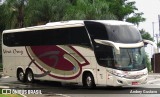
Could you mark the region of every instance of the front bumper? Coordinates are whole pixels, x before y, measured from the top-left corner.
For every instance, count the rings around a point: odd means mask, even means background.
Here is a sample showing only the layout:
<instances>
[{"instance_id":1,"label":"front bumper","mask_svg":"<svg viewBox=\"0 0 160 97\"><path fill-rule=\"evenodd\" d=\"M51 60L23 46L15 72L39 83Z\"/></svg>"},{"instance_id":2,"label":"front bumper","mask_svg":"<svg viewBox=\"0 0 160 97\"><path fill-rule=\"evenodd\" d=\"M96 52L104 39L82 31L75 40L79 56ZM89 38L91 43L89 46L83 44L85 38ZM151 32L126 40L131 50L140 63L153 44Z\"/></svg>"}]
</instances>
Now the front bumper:
<instances>
[{"instance_id":1,"label":"front bumper","mask_svg":"<svg viewBox=\"0 0 160 97\"><path fill-rule=\"evenodd\" d=\"M112 81L113 83L110 84L111 86L137 86L138 85L146 84L147 83L147 77L148 77L148 75L145 75L137 79L128 79L129 78L119 77L119 76L112 76L110 77L110 80L114 80ZM109 85L109 84L108 85Z\"/></svg>"}]
</instances>

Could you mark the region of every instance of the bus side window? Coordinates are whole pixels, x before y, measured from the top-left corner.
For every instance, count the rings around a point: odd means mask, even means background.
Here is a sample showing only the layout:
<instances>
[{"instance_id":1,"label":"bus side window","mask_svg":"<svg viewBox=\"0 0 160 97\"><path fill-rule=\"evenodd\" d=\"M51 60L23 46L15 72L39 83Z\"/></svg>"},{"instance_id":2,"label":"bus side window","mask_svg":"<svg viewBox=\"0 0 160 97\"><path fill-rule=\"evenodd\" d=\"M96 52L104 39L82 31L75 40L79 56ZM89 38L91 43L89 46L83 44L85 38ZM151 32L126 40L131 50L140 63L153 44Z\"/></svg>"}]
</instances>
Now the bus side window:
<instances>
[{"instance_id":1,"label":"bus side window","mask_svg":"<svg viewBox=\"0 0 160 97\"><path fill-rule=\"evenodd\" d=\"M14 37L15 37L14 34L10 34L6 33L7 34L3 34L3 44L8 46L9 45L13 44L15 40Z\"/></svg>"},{"instance_id":2,"label":"bus side window","mask_svg":"<svg viewBox=\"0 0 160 97\"><path fill-rule=\"evenodd\" d=\"M85 25L93 41L93 39L109 40L108 39L108 35L105 25L101 23L88 21L85 21Z\"/></svg>"},{"instance_id":3,"label":"bus side window","mask_svg":"<svg viewBox=\"0 0 160 97\"><path fill-rule=\"evenodd\" d=\"M87 46L91 47L89 37L87 33L85 28L83 27L69 27L71 28L49 29L39 30L27 31L12 33L5 33L3 36L4 44L8 46L31 46L48 45L78 45Z\"/></svg>"},{"instance_id":4,"label":"bus side window","mask_svg":"<svg viewBox=\"0 0 160 97\"><path fill-rule=\"evenodd\" d=\"M91 47L89 37L84 27L73 27L75 28L70 28L68 29L69 37L69 44L78 45L86 46Z\"/></svg>"},{"instance_id":5,"label":"bus side window","mask_svg":"<svg viewBox=\"0 0 160 97\"><path fill-rule=\"evenodd\" d=\"M112 66L114 62L112 61L114 61L113 56L113 52L112 54L113 50L112 52L112 47L104 45L97 44L97 47L99 48L95 48L95 52L97 61L99 65L106 67L112 67Z\"/></svg>"}]
</instances>

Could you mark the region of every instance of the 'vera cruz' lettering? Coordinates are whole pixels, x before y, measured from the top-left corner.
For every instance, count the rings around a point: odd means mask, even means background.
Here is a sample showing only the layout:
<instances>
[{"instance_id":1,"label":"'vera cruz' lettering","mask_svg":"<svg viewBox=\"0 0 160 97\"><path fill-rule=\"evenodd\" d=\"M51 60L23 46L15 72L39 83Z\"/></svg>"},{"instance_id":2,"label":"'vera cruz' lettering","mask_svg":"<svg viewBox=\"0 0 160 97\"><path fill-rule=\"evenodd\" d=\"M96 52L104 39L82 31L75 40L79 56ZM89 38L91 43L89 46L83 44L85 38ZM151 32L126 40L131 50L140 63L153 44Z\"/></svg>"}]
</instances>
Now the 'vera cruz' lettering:
<instances>
[{"instance_id":1,"label":"'vera cruz' lettering","mask_svg":"<svg viewBox=\"0 0 160 97\"><path fill-rule=\"evenodd\" d=\"M21 50L13 49L13 53L15 54L19 54L22 55L23 53L23 51Z\"/></svg>"},{"instance_id":2,"label":"'vera cruz' lettering","mask_svg":"<svg viewBox=\"0 0 160 97\"><path fill-rule=\"evenodd\" d=\"M22 50L12 49L14 50L9 50L3 49L3 53L5 54L9 54L13 53L14 54L18 54L23 55L23 51Z\"/></svg>"},{"instance_id":3,"label":"'vera cruz' lettering","mask_svg":"<svg viewBox=\"0 0 160 97\"><path fill-rule=\"evenodd\" d=\"M3 52L4 54L11 53L13 52L11 50L7 50L3 49Z\"/></svg>"}]
</instances>

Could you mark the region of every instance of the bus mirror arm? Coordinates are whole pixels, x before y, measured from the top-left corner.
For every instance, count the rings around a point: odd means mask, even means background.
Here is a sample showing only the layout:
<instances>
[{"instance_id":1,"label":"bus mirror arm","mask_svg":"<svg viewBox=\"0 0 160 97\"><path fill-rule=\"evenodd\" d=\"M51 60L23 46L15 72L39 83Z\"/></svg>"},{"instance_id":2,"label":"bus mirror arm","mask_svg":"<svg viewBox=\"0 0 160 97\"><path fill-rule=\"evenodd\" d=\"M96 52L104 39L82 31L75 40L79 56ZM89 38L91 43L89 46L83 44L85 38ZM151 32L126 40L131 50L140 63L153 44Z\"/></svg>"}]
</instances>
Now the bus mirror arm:
<instances>
[{"instance_id":1,"label":"bus mirror arm","mask_svg":"<svg viewBox=\"0 0 160 97\"><path fill-rule=\"evenodd\" d=\"M113 42L111 41L106 40L94 39L95 42L101 44L110 46L114 47L115 51L116 54L120 54L120 47Z\"/></svg>"},{"instance_id":2,"label":"bus mirror arm","mask_svg":"<svg viewBox=\"0 0 160 97\"><path fill-rule=\"evenodd\" d=\"M158 49L157 45L153 42L149 40L143 40L144 44L151 44L154 48L154 53L158 53L159 52Z\"/></svg>"}]
</instances>

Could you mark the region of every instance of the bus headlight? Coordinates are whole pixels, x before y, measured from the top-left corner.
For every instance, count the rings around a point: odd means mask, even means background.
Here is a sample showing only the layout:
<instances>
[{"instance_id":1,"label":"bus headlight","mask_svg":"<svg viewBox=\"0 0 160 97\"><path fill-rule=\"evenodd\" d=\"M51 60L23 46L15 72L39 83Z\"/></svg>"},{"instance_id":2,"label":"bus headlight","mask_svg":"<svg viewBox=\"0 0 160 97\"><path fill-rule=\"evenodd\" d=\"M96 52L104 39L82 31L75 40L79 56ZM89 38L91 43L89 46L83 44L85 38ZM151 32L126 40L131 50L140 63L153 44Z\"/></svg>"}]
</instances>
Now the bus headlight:
<instances>
[{"instance_id":1,"label":"bus headlight","mask_svg":"<svg viewBox=\"0 0 160 97\"><path fill-rule=\"evenodd\" d=\"M120 77L125 77L126 75L121 73L113 72L111 73L114 75Z\"/></svg>"}]
</instances>

